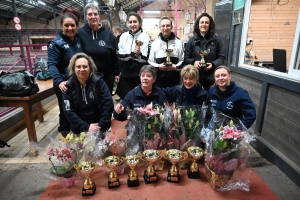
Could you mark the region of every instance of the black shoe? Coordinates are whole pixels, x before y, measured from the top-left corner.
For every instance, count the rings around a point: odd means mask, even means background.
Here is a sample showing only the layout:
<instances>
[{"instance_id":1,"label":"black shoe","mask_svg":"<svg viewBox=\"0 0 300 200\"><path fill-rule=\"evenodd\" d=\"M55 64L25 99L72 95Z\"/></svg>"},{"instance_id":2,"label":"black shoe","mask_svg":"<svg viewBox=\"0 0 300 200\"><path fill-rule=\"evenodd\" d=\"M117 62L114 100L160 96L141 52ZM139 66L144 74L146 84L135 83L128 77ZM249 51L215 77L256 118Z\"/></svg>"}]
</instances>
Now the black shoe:
<instances>
[{"instance_id":1,"label":"black shoe","mask_svg":"<svg viewBox=\"0 0 300 200\"><path fill-rule=\"evenodd\" d=\"M115 99L116 102L120 102L121 101L120 97L119 99Z\"/></svg>"}]
</instances>

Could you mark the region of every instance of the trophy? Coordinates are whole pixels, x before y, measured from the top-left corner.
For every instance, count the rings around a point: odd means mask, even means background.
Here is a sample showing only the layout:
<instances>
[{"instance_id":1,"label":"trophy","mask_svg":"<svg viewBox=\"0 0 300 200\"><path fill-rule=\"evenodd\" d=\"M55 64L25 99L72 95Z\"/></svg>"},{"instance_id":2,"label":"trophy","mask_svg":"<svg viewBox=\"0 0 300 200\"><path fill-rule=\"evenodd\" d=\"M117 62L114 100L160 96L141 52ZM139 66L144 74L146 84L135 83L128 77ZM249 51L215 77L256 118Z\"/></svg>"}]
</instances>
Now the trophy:
<instances>
[{"instance_id":1,"label":"trophy","mask_svg":"<svg viewBox=\"0 0 300 200\"><path fill-rule=\"evenodd\" d=\"M122 163L121 159L117 156L109 156L104 159L104 163L102 160L102 163L109 167L111 171L110 172L108 178L108 187L109 189L119 187L120 185L119 177L118 176L116 170L117 166L118 166Z\"/></svg>"},{"instance_id":2,"label":"trophy","mask_svg":"<svg viewBox=\"0 0 300 200\"><path fill-rule=\"evenodd\" d=\"M122 157L122 162L124 159L124 161L131 169L131 170L128 176L127 183L128 187L134 187L139 186L139 183L138 176L135 170L134 170L137 165L138 164L140 159L138 155L130 155L125 157Z\"/></svg>"},{"instance_id":3,"label":"trophy","mask_svg":"<svg viewBox=\"0 0 300 200\"><path fill-rule=\"evenodd\" d=\"M206 68L207 67L206 62L204 58L204 56L208 54L210 51L210 49L206 49L208 50L196 50L196 54L197 52L201 57L201 59L199 65L200 68Z\"/></svg>"},{"instance_id":4,"label":"trophy","mask_svg":"<svg viewBox=\"0 0 300 200\"><path fill-rule=\"evenodd\" d=\"M141 159L149 163L149 167L148 165L147 170L144 171L144 179L146 184L153 183L154 183L158 181L158 177L156 174L154 164L157 160L161 159L162 155L162 152L158 150L150 149L146 150L141 154L139 151L139 155Z\"/></svg>"},{"instance_id":5,"label":"trophy","mask_svg":"<svg viewBox=\"0 0 300 200\"><path fill-rule=\"evenodd\" d=\"M199 179L200 177L200 173L199 168L197 162L197 160L201 159L203 156L204 152L202 148L196 146L192 146L188 148L187 151L189 155L193 160L193 161L189 167L187 171L188 177L192 179Z\"/></svg>"},{"instance_id":6,"label":"trophy","mask_svg":"<svg viewBox=\"0 0 300 200\"><path fill-rule=\"evenodd\" d=\"M171 61L170 56L173 51L173 49L165 49L165 51L167 55L166 59L165 66L168 67L172 66L172 62Z\"/></svg>"},{"instance_id":7,"label":"trophy","mask_svg":"<svg viewBox=\"0 0 300 200\"><path fill-rule=\"evenodd\" d=\"M93 162L81 162L78 166L75 164L74 163L74 168L79 172L84 175L85 175L86 179L85 178L84 184L82 190L82 196L92 196L95 194L96 188L95 184L90 178L90 174L94 171L95 167L95 163Z\"/></svg>"},{"instance_id":8,"label":"trophy","mask_svg":"<svg viewBox=\"0 0 300 200\"><path fill-rule=\"evenodd\" d=\"M133 52L132 51L130 55L133 59L137 59L139 55L139 53ZM140 47L141 46L143 45L143 42L138 40L135 40L135 44Z\"/></svg>"},{"instance_id":9,"label":"trophy","mask_svg":"<svg viewBox=\"0 0 300 200\"><path fill-rule=\"evenodd\" d=\"M179 150L175 149L171 149L167 151L166 152L164 157L172 163L172 165L168 172L167 179L168 183L169 182L179 183L180 182L180 178L179 171L176 166L176 163L186 160L188 157L188 156L187 152L183 152Z\"/></svg>"}]
</instances>

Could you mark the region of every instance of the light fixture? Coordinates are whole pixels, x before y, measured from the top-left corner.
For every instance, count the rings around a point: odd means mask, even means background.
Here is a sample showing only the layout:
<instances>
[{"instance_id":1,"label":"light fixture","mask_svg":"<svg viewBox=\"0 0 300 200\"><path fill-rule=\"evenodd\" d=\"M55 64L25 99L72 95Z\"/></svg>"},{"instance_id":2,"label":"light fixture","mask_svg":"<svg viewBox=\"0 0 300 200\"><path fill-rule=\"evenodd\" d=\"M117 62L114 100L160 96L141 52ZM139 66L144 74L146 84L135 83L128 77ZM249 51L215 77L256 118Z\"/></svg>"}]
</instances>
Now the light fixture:
<instances>
[{"instance_id":1,"label":"light fixture","mask_svg":"<svg viewBox=\"0 0 300 200\"><path fill-rule=\"evenodd\" d=\"M38 3L38 4L45 5L43 6L47 5L42 1L39 0Z\"/></svg>"},{"instance_id":2,"label":"light fixture","mask_svg":"<svg viewBox=\"0 0 300 200\"><path fill-rule=\"evenodd\" d=\"M187 22L188 21L190 20L190 16L191 16L189 11L188 10L185 14L185 18Z\"/></svg>"},{"instance_id":3,"label":"light fixture","mask_svg":"<svg viewBox=\"0 0 300 200\"><path fill-rule=\"evenodd\" d=\"M109 8L113 8L115 4L115 0L105 0L104 2Z\"/></svg>"},{"instance_id":4,"label":"light fixture","mask_svg":"<svg viewBox=\"0 0 300 200\"><path fill-rule=\"evenodd\" d=\"M121 22L124 23L126 22L127 15L126 14L123 10L122 6L119 12L119 17Z\"/></svg>"},{"instance_id":5,"label":"light fixture","mask_svg":"<svg viewBox=\"0 0 300 200\"><path fill-rule=\"evenodd\" d=\"M160 11L146 10L144 10L144 14L160 14Z\"/></svg>"}]
</instances>

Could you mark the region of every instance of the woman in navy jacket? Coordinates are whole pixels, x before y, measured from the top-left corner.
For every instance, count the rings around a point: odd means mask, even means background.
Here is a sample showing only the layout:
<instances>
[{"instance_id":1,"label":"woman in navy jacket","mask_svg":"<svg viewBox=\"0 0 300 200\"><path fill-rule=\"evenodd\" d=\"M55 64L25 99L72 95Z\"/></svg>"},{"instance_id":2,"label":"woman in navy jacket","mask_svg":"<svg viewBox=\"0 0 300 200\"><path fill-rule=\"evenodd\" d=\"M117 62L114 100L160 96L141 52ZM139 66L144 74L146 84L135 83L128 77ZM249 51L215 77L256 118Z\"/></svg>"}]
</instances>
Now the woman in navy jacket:
<instances>
[{"instance_id":1,"label":"woman in navy jacket","mask_svg":"<svg viewBox=\"0 0 300 200\"><path fill-rule=\"evenodd\" d=\"M238 87L235 83L231 81L232 76L229 68L225 66L220 66L216 68L214 73L215 81L216 85L209 90L209 97L211 102L211 106L216 109L231 117L239 118L246 128L250 128L254 122L256 118L256 110L254 104L249 95L247 91L242 88Z\"/></svg>"},{"instance_id":2,"label":"woman in navy jacket","mask_svg":"<svg viewBox=\"0 0 300 200\"><path fill-rule=\"evenodd\" d=\"M62 133L65 137L70 130L70 124L64 114L62 106L62 93L67 90L66 83L68 79L68 68L69 62L72 56L78 52L82 52L81 43L79 39L75 36L78 26L79 13L71 9L66 8L62 12L63 14L60 20L62 31L58 34L56 38L49 42L48 47L48 64L49 70L53 79L53 87L56 95L58 99L58 103L60 111L59 116L59 124L58 131Z\"/></svg>"}]
</instances>

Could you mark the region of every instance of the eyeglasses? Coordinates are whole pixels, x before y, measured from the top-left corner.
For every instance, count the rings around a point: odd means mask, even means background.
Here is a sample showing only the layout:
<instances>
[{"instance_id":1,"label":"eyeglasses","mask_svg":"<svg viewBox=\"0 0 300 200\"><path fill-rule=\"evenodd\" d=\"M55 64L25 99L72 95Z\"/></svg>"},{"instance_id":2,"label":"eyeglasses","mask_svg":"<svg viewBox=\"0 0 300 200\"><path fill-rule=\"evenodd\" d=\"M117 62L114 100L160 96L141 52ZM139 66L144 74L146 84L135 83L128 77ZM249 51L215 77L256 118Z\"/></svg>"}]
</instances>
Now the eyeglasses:
<instances>
[{"instance_id":1,"label":"eyeglasses","mask_svg":"<svg viewBox=\"0 0 300 200\"><path fill-rule=\"evenodd\" d=\"M86 14L90 17L95 16L96 17L100 14L96 13L88 13Z\"/></svg>"},{"instance_id":2,"label":"eyeglasses","mask_svg":"<svg viewBox=\"0 0 300 200\"><path fill-rule=\"evenodd\" d=\"M90 67L86 65L83 65L81 66L79 65L74 67L77 68L75 69L82 70L80 69L86 70Z\"/></svg>"},{"instance_id":3,"label":"eyeglasses","mask_svg":"<svg viewBox=\"0 0 300 200\"><path fill-rule=\"evenodd\" d=\"M159 27L164 28L170 28L172 26L169 24L165 25L162 25Z\"/></svg>"}]
</instances>

